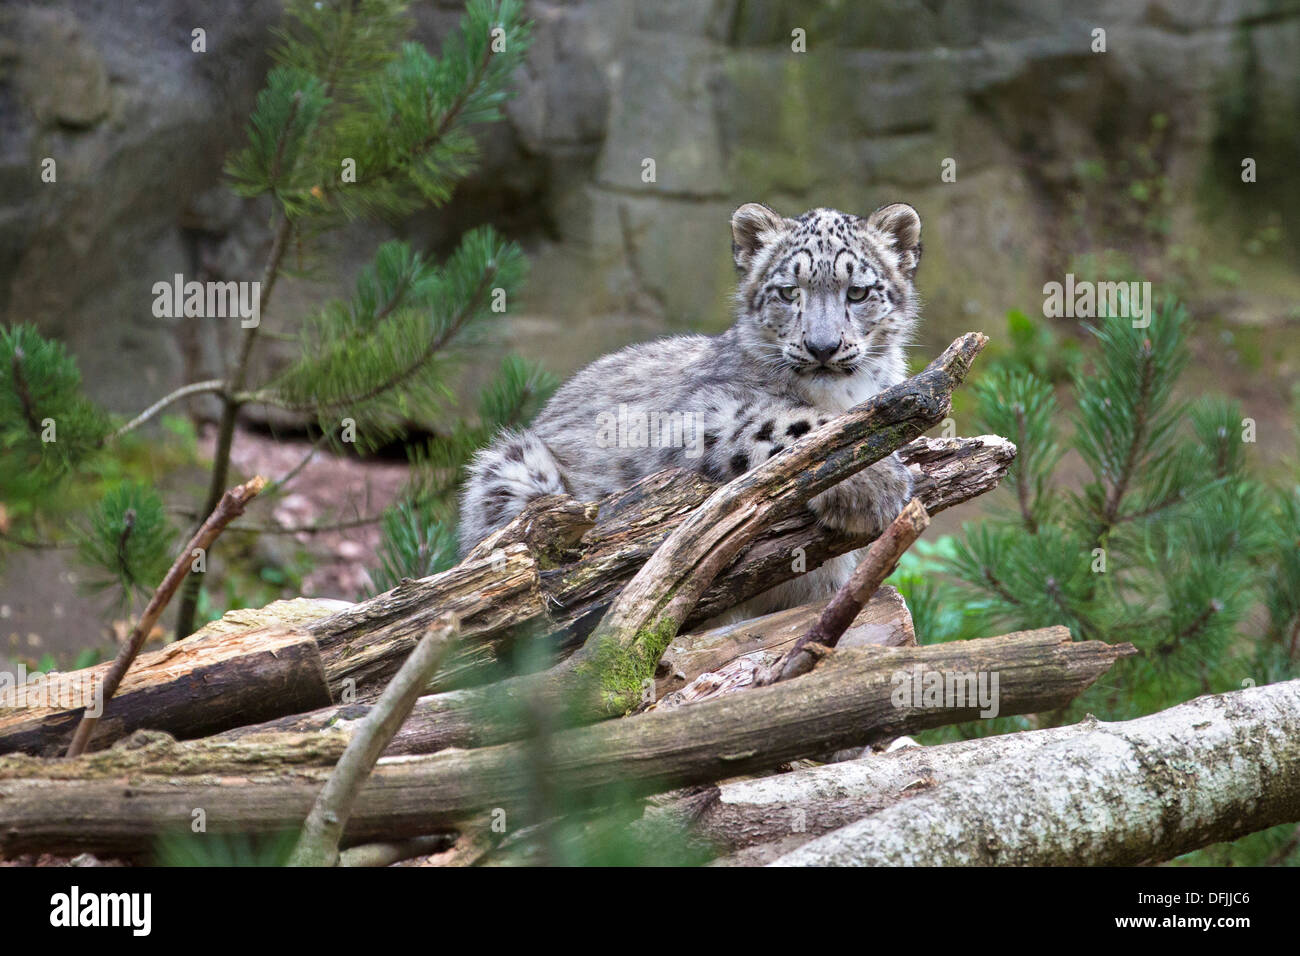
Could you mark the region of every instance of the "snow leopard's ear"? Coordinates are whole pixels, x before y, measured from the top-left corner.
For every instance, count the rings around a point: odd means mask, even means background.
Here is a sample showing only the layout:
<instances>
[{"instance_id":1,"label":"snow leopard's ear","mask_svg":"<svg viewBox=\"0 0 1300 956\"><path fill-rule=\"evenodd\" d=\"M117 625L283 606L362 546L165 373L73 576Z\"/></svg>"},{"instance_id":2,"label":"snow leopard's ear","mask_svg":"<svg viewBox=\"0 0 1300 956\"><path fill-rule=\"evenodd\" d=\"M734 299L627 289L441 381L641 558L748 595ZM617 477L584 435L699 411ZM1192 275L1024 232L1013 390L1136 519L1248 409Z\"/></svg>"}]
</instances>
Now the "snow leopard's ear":
<instances>
[{"instance_id":1,"label":"snow leopard's ear","mask_svg":"<svg viewBox=\"0 0 1300 956\"><path fill-rule=\"evenodd\" d=\"M747 271L755 255L768 239L783 228L784 221L780 215L770 208L760 203L748 203L739 207L733 214L731 221L733 244L733 259L738 270L743 273Z\"/></svg>"},{"instance_id":2,"label":"snow leopard's ear","mask_svg":"<svg viewBox=\"0 0 1300 956\"><path fill-rule=\"evenodd\" d=\"M867 219L867 224L882 234L898 256L900 271L910 279L915 275L921 255L921 223L919 215L912 206L902 202L885 205L875 210Z\"/></svg>"}]
</instances>

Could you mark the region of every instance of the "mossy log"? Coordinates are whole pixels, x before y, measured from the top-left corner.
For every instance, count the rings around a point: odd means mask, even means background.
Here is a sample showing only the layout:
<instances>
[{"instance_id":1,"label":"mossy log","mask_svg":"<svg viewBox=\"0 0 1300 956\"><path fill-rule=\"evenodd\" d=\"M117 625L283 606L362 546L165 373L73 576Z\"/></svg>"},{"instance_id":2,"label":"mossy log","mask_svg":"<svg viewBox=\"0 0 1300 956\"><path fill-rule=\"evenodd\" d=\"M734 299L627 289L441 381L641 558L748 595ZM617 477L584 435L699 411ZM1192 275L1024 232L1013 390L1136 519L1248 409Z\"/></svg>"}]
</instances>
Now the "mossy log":
<instances>
[{"instance_id":1,"label":"mossy log","mask_svg":"<svg viewBox=\"0 0 1300 956\"><path fill-rule=\"evenodd\" d=\"M827 604L823 601L735 623L677 636L664 656L651 699L678 702L679 693L703 675L760 652L774 657L785 650L817 620ZM515 703L520 699L518 679L478 688L446 692L419 698L386 752L391 755L432 753L449 746L482 746L511 739L519 729ZM884 587L863 609L846 637L847 646L916 646L910 613L896 589ZM271 733L307 732L347 726L368 716L372 702L330 706L231 729L221 735L229 740Z\"/></svg>"}]
</instances>

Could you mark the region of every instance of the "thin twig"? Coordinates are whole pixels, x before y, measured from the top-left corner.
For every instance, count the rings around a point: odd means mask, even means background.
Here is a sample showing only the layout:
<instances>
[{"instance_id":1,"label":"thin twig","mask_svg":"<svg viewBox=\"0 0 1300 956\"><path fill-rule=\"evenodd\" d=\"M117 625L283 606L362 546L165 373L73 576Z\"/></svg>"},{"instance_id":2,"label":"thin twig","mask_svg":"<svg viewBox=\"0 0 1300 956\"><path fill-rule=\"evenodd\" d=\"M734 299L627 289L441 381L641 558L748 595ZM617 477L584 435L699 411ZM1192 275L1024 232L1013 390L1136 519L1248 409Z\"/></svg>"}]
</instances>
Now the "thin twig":
<instances>
[{"instance_id":1,"label":"thin twig","mask_svg":"<svg viewBox=\"0 0 1300 956\"><path fill-rule=\"evenodd\" d=\"M315 456L318 451L330 436L330 432L323 430L321 435L313 442L309 450L297 464L283 477L270 483L268 494L279 494L296 477Z\"/></svg>"},{"instance_id":2,"label":"thin twig","mask_svg":"<svg viewBox=\"0 0 1300 956\"><path fill-rule=\"evenodd\" d=\"M443 616L433 623L357 728L309 813L289 862L292 866L335 866L339 860L339 842L360 790L382 753L410 713L414 705L450 649L460 626L452 616Z\"/></svg>"},{"instance_id":3,"label":"thin twig","mask_svg":"<svg viewBox=\"0 0 1300 956\"><path fill-rule=\"evenodd\" d=\"M755 683L766 684L808 673L816 663L817 657L807 646L834 647L884 581L895 569L904 552L914 543L930 522L929 516L919 498L912 498L886 529L870 546L864 559L827 605L818 620L767 673L759 678Z\"/></svg>"},{"instance_id":4,"label":"thin twig","mask_svg":"<svg viewBox=\"0 0 1300 956\"><path fill-rule=\"evenodd\" d=\"M103 445L118 439L151 419L168 406L182 399L197 394L222 392L225 387L225 380L214 379L192 383L177 389L164 396L115 431L101 439L100 444Z\"/></svg>"},{"instance_id":5,"label":"thin twig","mask_svg":"<svg viewBox=\"0 0 1300 956\"><path fill-rule=\"evenodd\" d=\"M242 514L247 503L261 491L267 481L262 476L257 476L249 481L226 491L218 505L178 556L149 602L137 624L120 650L105 678L101 688L102 699L99 703L101 712L113 696L156 622L189 571L194 549L207 550L230 521ZM99 718L84 713L67 752L70 758L84 753Z\"/></svg>"}]
</instances>

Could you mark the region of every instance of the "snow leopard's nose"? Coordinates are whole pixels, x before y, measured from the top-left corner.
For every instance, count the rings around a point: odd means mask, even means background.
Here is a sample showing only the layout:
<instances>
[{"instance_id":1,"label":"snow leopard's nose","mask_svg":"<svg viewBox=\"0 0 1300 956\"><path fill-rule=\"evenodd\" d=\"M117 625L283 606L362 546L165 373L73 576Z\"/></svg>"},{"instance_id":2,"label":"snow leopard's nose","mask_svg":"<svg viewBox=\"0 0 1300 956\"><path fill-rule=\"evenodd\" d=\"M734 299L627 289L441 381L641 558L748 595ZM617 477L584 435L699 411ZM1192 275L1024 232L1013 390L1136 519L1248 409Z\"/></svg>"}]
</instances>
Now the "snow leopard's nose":
<instances>
[{"instance_id":1,"label":"snow leopard's nose","mask_svg":"<svg viewBox=\"0 0 1300 956\"><path fill-rule=\"evenodd\" d=\"M814 359L824 366L840 348L840 340L836 338L815 339L806 337L803 342L804 347Z\"/></svg>"}]
</instances>

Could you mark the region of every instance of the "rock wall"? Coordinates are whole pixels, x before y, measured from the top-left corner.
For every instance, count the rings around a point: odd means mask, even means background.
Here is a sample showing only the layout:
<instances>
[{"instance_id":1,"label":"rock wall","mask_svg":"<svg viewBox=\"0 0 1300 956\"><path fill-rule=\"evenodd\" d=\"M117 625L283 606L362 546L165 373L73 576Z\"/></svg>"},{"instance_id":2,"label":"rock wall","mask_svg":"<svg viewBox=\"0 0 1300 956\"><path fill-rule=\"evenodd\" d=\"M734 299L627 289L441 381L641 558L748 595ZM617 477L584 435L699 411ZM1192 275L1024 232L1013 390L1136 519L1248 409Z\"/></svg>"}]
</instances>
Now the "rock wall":
<instances>
[{"instance_id":1,"label":"rock wall","mask_svg":"<svg viewBox=\"0 0 1300 956\"><path fill-rule=\"evenodd\" d=\"M970 325L995 328L1006 308L1036 309L1044 280L1059 277L1086 248L1197 248L1207 257L1234 257L1269 215L1280 221L1284 240L1271 246L1287 272L1297 245L1287 228L1300 210L1297 116L1300 98L1300 3L1281 0L1003 0L999 2L794 0L532 0L536 39L505 122L483 132L484 165L446 207L385 228L357 227L328 245L319 274L348 277L382 237L394 232L441 251L468 225L490 220L525 243L534 267L524 300L511 314L508 344L565 372L618 344L667 331L725 326L731 273L727 219L735 205L757 198L786 213L829 204L860 212L899 198L917 205L926 227L920 283L928 304L927 344ZM65 2L8 5L0 14L0 312L8 321L31 320L67 341L80 357L92 391L113 407L130 411L186 377L218 370L222 332L153 318L151 283L204 268L255 278L265 238L266 210L234 199L220 186L222 157L236 143L265 72L274 6L257 1ZM267 321L282 327L338 286L297 280L278 288ZM459 3L416 3L417 37L435 46L457 16ZM1294 288L1282 280L1276 300L1251 300L1263 319L1277 319ZM1239 180L1244 156L1257 159L1261 180L1248 189ZM43 157L57 158L57 184L39 181ZM194 27L207 30L207 53L189 49ZM1106 53L1091 51L1096 28L1106 30ZM955 182L940 178L945 158L955 161ZM806 52L791 49L802 30Z\"/></svg>"}]
</instances>

